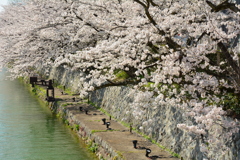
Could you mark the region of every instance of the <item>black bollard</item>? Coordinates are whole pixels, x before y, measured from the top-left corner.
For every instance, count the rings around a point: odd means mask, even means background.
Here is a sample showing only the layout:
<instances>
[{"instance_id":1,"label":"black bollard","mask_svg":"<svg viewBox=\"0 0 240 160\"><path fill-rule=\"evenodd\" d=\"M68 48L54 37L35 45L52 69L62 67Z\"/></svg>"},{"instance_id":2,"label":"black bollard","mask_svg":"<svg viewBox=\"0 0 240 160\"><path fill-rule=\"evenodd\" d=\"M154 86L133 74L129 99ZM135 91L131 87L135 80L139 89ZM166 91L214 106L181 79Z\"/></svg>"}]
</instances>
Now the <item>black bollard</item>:
<instances>
[{"instance_id":1,"label":"black bollard","mask_svg":"<svg viewBox=\"0 0 240 160\"><path fill-rule=\"evenodd\" d=\"M132 133L132 125L130 125L130 133Z\"/></svg>"},{"instance_id":2,"label":"black bollard","mask_svg":"<svg viewBox=\"0 0 240 160\"><path fill-rule=\"evenodd\" d=\"M111 116L110 115L109 120L111 120Z\"/></svg>"},{"instance_id":3,"label":"black bollard","mask_svg":"<svg viewBox=\"0 0 240 160\"><path fill-rule=\"evenodd\" d=\"M106 125L106 118L103 118L102 121L103 121L103 125Z\"/></svg>"},{"instance_id":4,"label":"black bollard","mask_svg":"<svg viewBox=\"0 0 240 160\"><path fill-rule=\"evenodd\" d=\"M109 129L110 123L111 122L106 122L107 131Z\"/></svg>"},{"instance_id":5,"label":"black bollard","mask_svg":"<svg viewBox=\"0 0 240 160\"><path fill-rule=\"evenodd\" d=\"M134 140L132 141L135 149L137 149L137 142L139 141L136 140Z\"/></svg>"},{"instance_id":6,"label":"black bollard","mask_svg":"<svg viewBox=\"0 0 240 160\"><path fill-rule=\"evenodd\" d=\"M79 107L79 110L82 111L83 111L83 107Z\"/></svg>"},{"instance_id":7,"label":"black bollard","mask_svg":"<svg viewBox=\"0 0 240 160\"><path fill-rule=\"evenodd\" d=\"M146 157L149 157L149 155L151 152L151 150L150 149L146 149Z\"/></svg>"}]
</instances>

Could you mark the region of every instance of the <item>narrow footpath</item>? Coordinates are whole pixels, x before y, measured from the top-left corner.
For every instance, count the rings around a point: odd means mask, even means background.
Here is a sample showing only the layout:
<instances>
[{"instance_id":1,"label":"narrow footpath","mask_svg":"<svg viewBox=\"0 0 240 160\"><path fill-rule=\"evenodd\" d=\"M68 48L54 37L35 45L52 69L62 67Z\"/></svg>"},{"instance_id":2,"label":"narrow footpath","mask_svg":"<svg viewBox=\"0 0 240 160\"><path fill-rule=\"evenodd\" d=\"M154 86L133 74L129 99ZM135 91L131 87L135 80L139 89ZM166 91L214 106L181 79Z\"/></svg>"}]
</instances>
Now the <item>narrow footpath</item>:
<instances>
[{"instance_id":1,"label":"narrow footpath","mask_svg":"<svg viewBox=\"0 0 240 160\"><path fill-rule=\"evenodd\" d=\"M77 96L68 95L58 88L54 88L55 100L56 98L55 106L64 106L65 117L68 121L69 125L79 125L79 129L77 131L78 135L85 140L84 137L91 137L87 139L92 139L94 143L98 144L96 147L98 157L103 157L104 159L119 160L145 160L149 159L164 160L176 160L178 159L166 151L162 150L160 147L146 139L142 136L133 131L123 125L113 118L111 118L103 113L95 107L91 106L85 99L85 102ZM106 123L110 121L110 126L105 125L102 119L106 119ZM59 110L55 113L59 113L60 108L56 108ZM137 142L135 147L133 141ZM117 153L117 156L112 153Z\"/></svg>"}]
</instances>

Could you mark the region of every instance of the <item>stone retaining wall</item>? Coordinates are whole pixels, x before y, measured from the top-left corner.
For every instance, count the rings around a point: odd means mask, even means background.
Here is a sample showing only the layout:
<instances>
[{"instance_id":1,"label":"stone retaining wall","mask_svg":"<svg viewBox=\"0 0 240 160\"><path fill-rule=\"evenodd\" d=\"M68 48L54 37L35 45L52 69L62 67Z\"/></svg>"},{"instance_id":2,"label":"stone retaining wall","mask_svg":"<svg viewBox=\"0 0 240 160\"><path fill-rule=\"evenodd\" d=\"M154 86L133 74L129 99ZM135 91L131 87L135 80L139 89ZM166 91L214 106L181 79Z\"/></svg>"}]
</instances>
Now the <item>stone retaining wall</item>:
<instances>
[{"instance_id":1,"label":"stone retaining wall","mask_svg":"<svg viewBox=\"0 0 240 160\"><path fill-rule=\"evenodd\" d=\"M147 113L143 119L137 119L131 114L134 110L131 108L131 104L135 95L128 94L131 92L131 89L127 87L109 87L107 88L96 91L91 94L91 101L93 102L108 112L117 119L126 123L132 124L134 128L138 129L142 126L143 122L149 119L153 120L148 126L143 128L142 132L166 148L170 149L174 152L179 154L183 157L188 160L193 159L202 160L203 156L200 151L199 144L200 139L194 135L184 132L177 128L177 124L185 122L185 123L192 124L192 120L182 116L184 112L172 106L162 106L157 110L150 108L145 112ZM147 129L152 127L152 130Z\"/></svg>"},{"instance_id":2,"label":"stone retaining wall","mask_svg":"<svg viewBox=\"0 0 240 160\"><path fill-rule=\"evenodd\" d=\"M187 160L202 160L206 158L200 151L200 141L202 141L201 137L181 130L177 128L177 124L181 123L185 123L189 125L193 124L195 122L191 118L184 116L184 111L174 106L158 106L158 110L150 108L146 111L146 114L144 118L139 120L130 113L134 113L134 108L131 107L134 97L136 93L132 94L131 89L132 88L124 87L110 87L96 91L91 94L91 101L93 102L108 112L117 119L126 123L132 124L135 128L139 129L140 126L142 126L143 122L149 120L147 119L152 119L151 123L149 123L146 129L141 130L142 132L150 137L158 143L169 149L170 149L174 152L179 154ZM222 147L220 147L216 154L209 159L214 160L240 160L240 133L233 136L233 142L226 142L226 144L231 149L223 157L218 153L222 152ZM222 127L218 125L213 126L222 129ZM147 128L153 128L149 131Z\"/></svg>"}]
</instances>

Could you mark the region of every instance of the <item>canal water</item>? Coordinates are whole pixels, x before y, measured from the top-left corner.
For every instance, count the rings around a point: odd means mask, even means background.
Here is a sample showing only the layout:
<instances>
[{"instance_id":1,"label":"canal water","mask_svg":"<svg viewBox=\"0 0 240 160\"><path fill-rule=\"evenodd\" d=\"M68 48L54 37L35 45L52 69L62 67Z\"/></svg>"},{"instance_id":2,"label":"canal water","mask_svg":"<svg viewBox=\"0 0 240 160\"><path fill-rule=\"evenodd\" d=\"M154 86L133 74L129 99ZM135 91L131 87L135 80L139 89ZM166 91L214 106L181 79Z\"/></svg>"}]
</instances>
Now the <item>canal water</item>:
<instances>
[{"instance_id":1,"label":"canal water","mask_svg":"<svg viewBox=\"0 0 240 160\"><path fill-rule=\"evenodd\" d=\"M4 71L0 71L0 160L96 160L95 156L86 149L84 145L74 133L57 118L52 114L48 107L39 104L41 103L32 95L24 85L17 80L11 81L6 79L6 74Z\"/></svg>"}]
</instances>

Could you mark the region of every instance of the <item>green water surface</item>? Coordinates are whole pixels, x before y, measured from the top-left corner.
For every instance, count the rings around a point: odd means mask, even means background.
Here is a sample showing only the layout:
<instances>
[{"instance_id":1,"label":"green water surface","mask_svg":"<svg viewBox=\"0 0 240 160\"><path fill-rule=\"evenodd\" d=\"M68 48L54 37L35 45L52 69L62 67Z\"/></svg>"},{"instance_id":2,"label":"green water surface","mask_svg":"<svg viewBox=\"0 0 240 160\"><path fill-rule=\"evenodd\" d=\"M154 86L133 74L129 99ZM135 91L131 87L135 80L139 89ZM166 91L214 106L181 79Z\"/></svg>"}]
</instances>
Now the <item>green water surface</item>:
<instances>
[{"instance_id":1,"label":"green water surface","mask_svg":"<svg viewBox=\"0 0 240 160\"><path fill-rule=\"evenodd\" d=\"M96 160L95 156L86 149L84 145L74 133L58 119L54 116L52 114L48 107L41 105L40 104L36 97L29 93L29 92L25 86L17 80L11 81L6 79L6 73L2 70L0 73L0 160Z\"/></svg>"}]
</instances>

